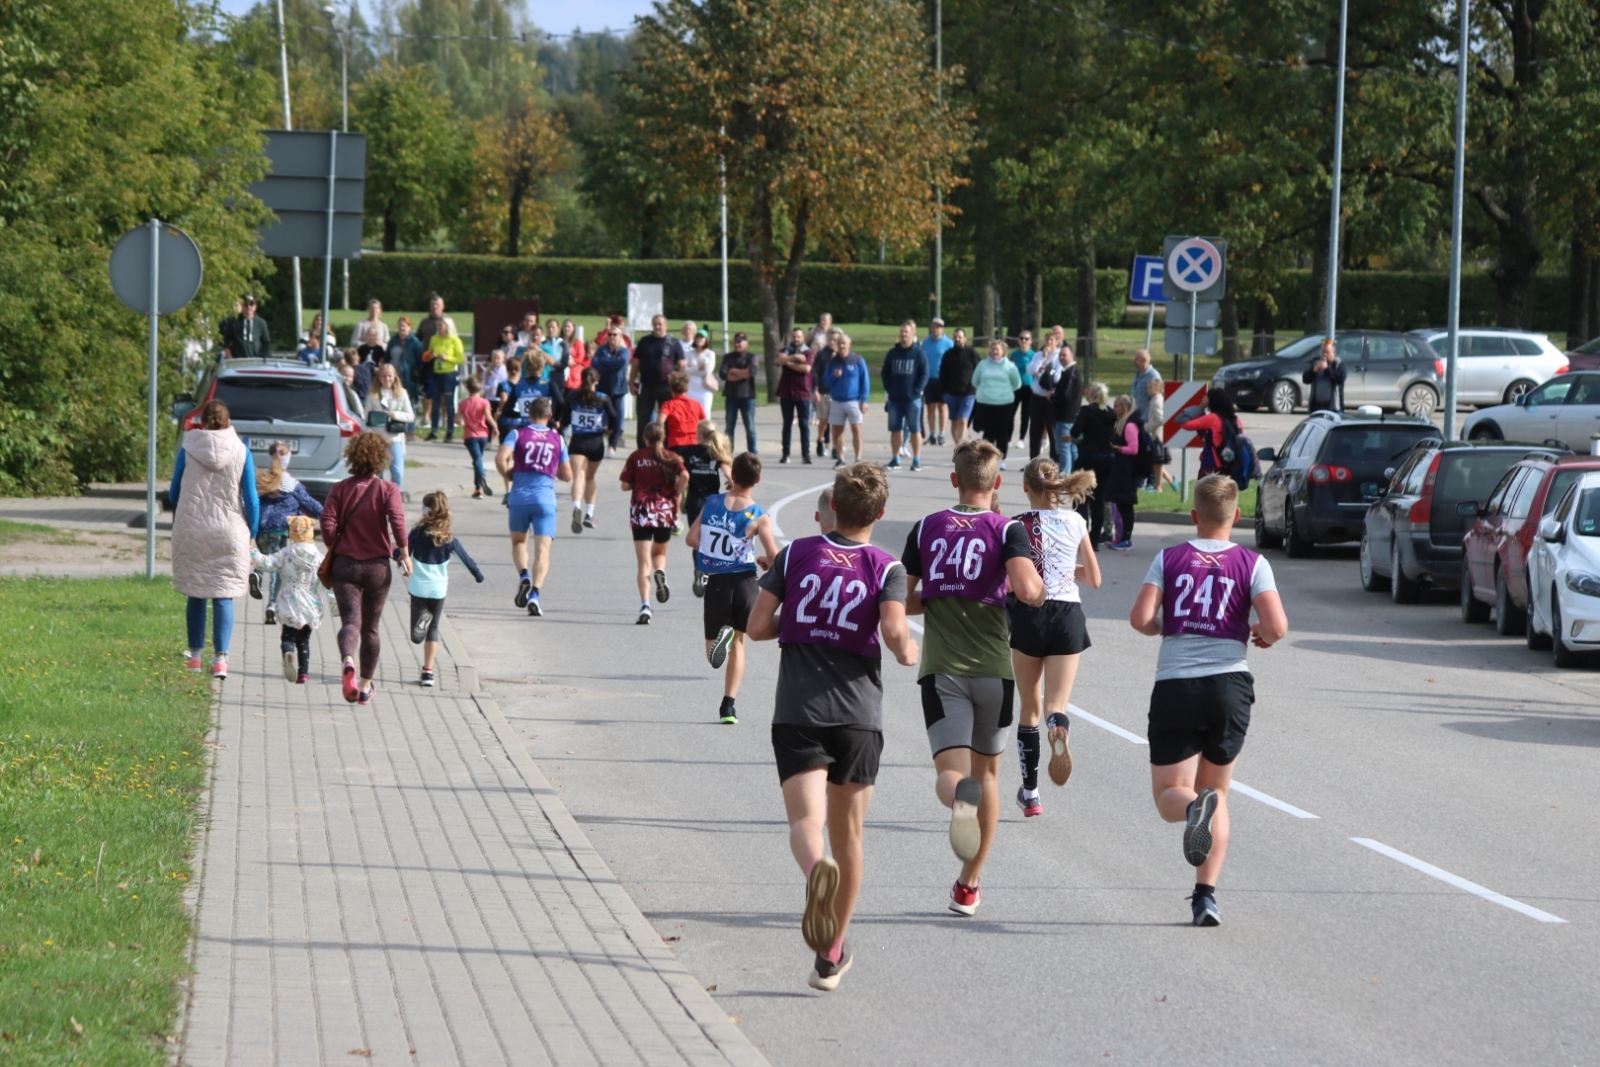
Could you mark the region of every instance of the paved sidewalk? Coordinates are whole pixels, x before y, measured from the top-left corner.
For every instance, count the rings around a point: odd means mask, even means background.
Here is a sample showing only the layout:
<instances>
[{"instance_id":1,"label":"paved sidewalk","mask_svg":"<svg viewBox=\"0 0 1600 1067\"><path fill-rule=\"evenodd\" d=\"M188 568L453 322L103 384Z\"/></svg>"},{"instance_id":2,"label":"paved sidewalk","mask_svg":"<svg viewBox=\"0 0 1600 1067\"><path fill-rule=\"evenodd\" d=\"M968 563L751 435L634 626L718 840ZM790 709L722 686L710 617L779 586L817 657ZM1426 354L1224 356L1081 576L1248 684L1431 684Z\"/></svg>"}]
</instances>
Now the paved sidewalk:
<instances>
[{"instance_id":1,"label":"paved sidewalk","mask_svg":"<svg viewBox=\"0 0 1600 1067\"><path fill-rule=\"evenodd\" d=\"M421 651L403 634L404 590L398 582L385 615L380 689L371 707L348 705L338 691L334 612L315 635L311 684L287 684L280 673L277 628L262 625L261 602L244 600L234 640L232 677L221 685L208 823L195 895L199 931L179 1064L352 1064L766 1064L765 1060L663 942L592 847L463 658L443 654L438 689L415 686ZM461 646L447 625L446 649Z\"/></svg>"}]
</instances>

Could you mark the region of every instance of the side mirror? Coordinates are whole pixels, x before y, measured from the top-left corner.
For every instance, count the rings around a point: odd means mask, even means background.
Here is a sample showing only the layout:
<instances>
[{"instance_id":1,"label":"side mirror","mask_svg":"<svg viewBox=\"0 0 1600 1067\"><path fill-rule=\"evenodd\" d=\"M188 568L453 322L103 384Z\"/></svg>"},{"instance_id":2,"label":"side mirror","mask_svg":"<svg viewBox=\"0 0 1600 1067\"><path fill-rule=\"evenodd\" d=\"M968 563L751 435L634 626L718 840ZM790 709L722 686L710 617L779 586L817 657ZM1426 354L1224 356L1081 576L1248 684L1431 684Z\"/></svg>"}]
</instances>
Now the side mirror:
<instances>
[{"instance_id":1,"label":"side mirror","mask_svg":"<svg viewBox=\"0 0 1600 1067\"><path fill-rule=\"evenodd\" d=\"M381 408L368 411L365 420L365 425L370 429L380 430L387 427L389 420L389 413Z\"/></svg>"},{"instance_id":2,"label":"side mirror","mask_svg":"<svg viewBox=\"0 0 1600 1067\"><path fill-rule=\"evenodd\" d=\"M1364 483L1361 488L1362 498L1363 502L1371 503L1383 498L1386 490L1377 483Z\"/></svg>"},{"instance_id":3,"label":"side mirror","mask_svg":"<svg viewBox=\"0 0 1600 1067\"><path fill-rule=\"evenodd\" d=\"M1554 516L1548 516L1541 520L1538 529L1539 537L1544 541L1552 543L1561 543L1565 541L1565 536L1562 524Z\"/></svg>"},{"instance_id":4,"label":"side mirror","mask_svg":"<svg viewBox=\"0 0 1600 1067\"><path fill-rule=\"evenodd\" d=\"M1477 502L1468 500L1458 503L1456 511L1459 516L1471 518L1481 514L1481 509Z\"/></svg>"},{"instance_id":5,"label":"side mirror","mask_svg":"<svg viewBox=\"0 0 1600 1067\"><path fill-rule=\"evenodd\" d=\"M190 394L185 393L177 395L171 406L171 415L174 420L180 422L189 414L195 410L197 406Z\"/></svg>"},{"instance_id":6,"label":"side mirror","mask_svg":"<svg viewBox=\"0 0 1600 1067\"><path fill-rule=\"evenodd\" d=\"M1259 450L1257 454L1259 461L1266 463L1276 462L1278 457L1275 451L1272 447L1266 447Z\"/></svg>"}]
</instances>

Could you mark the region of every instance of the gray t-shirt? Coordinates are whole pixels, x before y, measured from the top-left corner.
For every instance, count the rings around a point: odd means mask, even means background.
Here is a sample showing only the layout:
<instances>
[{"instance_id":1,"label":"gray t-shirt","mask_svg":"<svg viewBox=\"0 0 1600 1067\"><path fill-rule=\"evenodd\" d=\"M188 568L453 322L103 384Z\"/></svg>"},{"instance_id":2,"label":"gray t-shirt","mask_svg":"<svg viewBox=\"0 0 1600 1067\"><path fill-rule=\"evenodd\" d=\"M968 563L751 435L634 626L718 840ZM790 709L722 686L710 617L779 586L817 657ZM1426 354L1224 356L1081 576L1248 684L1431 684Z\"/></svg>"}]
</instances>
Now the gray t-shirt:
<instances>
[{"instance_id":1,"label":"gray t-shirt","mask_svg":"<svg viewBox=\"0 0 1600 1067\"><path fill-rule=\"evenodd\" d=\"M1247 672L1249 668L1246 658L1247 644L1243 642L1194 634L1180 634L1162 638L1155 680L1192 678L1234 672ZM1275 579L1270 565L1264 557L1259 557L1252 571L1250 594L1251 599L1262 593L1276 590ZM1143 582L1161 589L1164 585L1163 553L1157 552ZM1220 552L1232 547L1233 542L1198 538L1188 542L1203 552Z\"/></svg>"},{"instance_id":2,"label":"gray t-shirt","mask_svg":"<svg viewBox=\"0 0 1600 1067\"><path fill-rule=\"evenodd\" d=\"M818 644L802 643L783 645L772 722L809 727L849 726L882 731L881 659L864 656ZM907 593L906 571L897 560L887 566L878 602L905 602ZM781 601L785 594L785 571L788 549L786 545L758 584ZM845 548L863 544L830 532L828 539Z\"/></svg>"}]
</instances>

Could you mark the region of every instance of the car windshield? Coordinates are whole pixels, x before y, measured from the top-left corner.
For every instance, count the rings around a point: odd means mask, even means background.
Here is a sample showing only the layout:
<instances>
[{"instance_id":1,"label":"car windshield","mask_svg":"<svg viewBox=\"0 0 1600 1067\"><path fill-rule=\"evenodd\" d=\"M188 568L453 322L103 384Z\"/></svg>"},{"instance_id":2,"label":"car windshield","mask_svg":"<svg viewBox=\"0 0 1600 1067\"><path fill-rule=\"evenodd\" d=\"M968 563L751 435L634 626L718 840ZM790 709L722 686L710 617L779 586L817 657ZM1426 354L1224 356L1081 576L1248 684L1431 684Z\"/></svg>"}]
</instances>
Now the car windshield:
<instances>
[{"instance_id":1,"label":"car windshield","mask_svg":"<svg viewBox=\"0 0 1600 1067\"><path fill-rule=\"evenodd\" d=\"M328 382L301 378L273 377L229 376L219 378L213 398L227 405L232 420L247 422L280 422L328 425L337 423L333 393Z\"/></svg>"},{"instance_id":2,"label":"car windshield","mask_svg":"<svg viewBox=\"0 0 1600 1067\"><path fill-rule=\"evenodd\" d=\"M1586 471L1579 469L1557 470L1547 492L1544 502L1541 517L1548 515L1554 511L1567 491Z\"/></svg>"},{"instance_id":3,"label":"car windshield","mask_svg":"<svg viewBox=\"0 0 1600 1067\"><path fill-rule=\"evenodd\" d=\"M1358 468L1374 467L1380 471L1395 464L1396 459L1420 440L1439 437L1439 433L1433 426L1396 424L1341 425L1333 429L1320 457L1320 462Z\"/></svg>"},{"instance_id":4,"label":"car windshield","mask_svg":"<svg viewBox=\"0 0 1600 1067\"><path fill-rule=\"evenodd\" d=\"M1450 449L1443 453L1433 492L1434 501L1431 522L1435 531L1459 528L1463 533L1469 521L1457 514L1457 505L1466 501L1485 502L1506 472L1520 459L1523 453L1510 449Z\"/></svg>"},{"instance_id":5,"label":"car windshield","mask_svg":"<svg viewBox=\"0 0 1600 1067\"><path fill-rule=\"evenodd\" d=\"M1588 537L1600 537L1600 487L1583 490L1577 504L1573 526L1574 531L1580 535Z\"/></svg>"},{"instance_id":6,"label":"car windshield","mask_svg":"<svg viewBox=\"0 0 1600 1067\"><path fill-rule=\"evenodd\" d=\"M1275 353L1275 358L1294 358L1306 356L1317 350L1320 346L1322 339L1320 334L1312 334L1288 345Z\"/></svg>"}]
</instances>

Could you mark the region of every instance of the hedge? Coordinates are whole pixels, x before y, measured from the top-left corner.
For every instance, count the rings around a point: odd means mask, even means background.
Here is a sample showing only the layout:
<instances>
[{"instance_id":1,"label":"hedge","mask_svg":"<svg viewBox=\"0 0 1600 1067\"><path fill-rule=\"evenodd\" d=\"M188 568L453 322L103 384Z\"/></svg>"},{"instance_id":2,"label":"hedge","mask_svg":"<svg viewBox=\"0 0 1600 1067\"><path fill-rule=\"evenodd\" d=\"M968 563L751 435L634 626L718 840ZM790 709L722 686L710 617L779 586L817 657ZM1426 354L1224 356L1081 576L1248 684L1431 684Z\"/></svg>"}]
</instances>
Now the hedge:
<instances>
[{"instance_id":1,"label":"hedge","mask_svg":"<svg viewBox=\"0 0 1600 1067\"><path fill-rule=\"evenodd\" d=\"M352 304L375 298L391 309L423 309L432 291L441 293L450 307L467 309L476 298L539 298L547 312L595 315L625 311L627 284L644 281L663 285L668 315L708 317L720 307L720 263L715 260L613 260L504 257L454 254L376 253L350 262ZM802 269L796 320L809 323L828 310L837 321L892 324L907 318L926 320L929 302L927 270L921 267L809 263ZM1360 271L1341 274L1339 309L1340 326L1399 329L1443 324L1448 280L1443 274L1391 271ZM1044 323L1076 327L1076 270L1054 266L1044 271ZM290 337L291 277L287 260L279 260L276 271L263 283L263 308L275 337ZM1567 285L1565 275L1540 275L1536 282L1534 328L1561 331L1565 328ZM1275 292L1280 330L1295 331L1303 320L1310 284L1310 271L1290 271ZM1496 305L1495 287L1486 272L1463 277L1462 324L1493 325ZM729 262L730 317L738 322L761 320L757 290L746 261ZM1097 302L1101 326L1121 324L1128 279L1126 270L1097 270ZM953 264L944 274L945 305L953 322L969 321L973 299L971 268ZM302 262L307 305L314 304L322 283L320 263ZM1250 303L1241 302L1242 327L1250 327Z\"/></svg>"}]
</instances>

